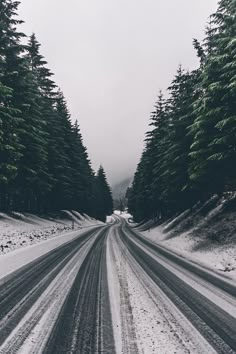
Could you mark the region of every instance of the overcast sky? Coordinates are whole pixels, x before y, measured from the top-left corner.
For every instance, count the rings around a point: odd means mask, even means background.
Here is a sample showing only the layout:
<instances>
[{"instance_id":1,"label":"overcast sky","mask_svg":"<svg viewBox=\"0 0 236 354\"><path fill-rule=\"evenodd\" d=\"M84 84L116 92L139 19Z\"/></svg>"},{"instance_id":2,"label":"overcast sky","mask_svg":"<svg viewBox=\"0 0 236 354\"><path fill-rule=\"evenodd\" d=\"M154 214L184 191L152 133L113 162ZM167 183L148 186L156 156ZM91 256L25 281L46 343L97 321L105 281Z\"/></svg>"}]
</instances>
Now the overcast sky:
<instances>
[{"instance_id":1,"label":"overcast sky","mask_svg":"<svg viewBox=\"0 0 236 354\"><path fill-rule=\"evenodd\" d=\"M73 120L79 119L82 133L94 170L102 163L112 184L134 173L142 151L144 135L148 127L148 120L159 89L166 90L180 62L186 68L193 69L199 64L192 46L192 38L203 39L206 22L210 14L216 10L218 0L51 0L22 0L19 10L21 19L27 21L22 27L26 34L36 33L38 39L42 46L41 51L48 61L50 69L55 73L55 80L66 96Z\"/></svg>"}]
</instances>

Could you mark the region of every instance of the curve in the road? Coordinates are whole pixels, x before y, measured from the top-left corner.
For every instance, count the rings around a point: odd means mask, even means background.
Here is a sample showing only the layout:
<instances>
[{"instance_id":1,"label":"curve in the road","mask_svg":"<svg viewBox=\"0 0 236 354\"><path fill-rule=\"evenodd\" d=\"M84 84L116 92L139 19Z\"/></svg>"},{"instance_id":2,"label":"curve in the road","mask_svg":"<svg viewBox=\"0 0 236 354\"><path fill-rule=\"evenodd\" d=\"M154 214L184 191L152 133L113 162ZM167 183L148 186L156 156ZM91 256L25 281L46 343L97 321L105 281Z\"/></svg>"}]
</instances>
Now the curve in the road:
<instances>
[{"instance_id":1,"label":"curve in the road","mask_svg":"<svg viewBox=\"0 0 236 354\"><path fill-rule=\"evenodd\" d=\"M89 230L75 239L42 256L4 279L0 280L0 353L16 353L25 348L25 343L31 341L31 335L37 325L47 324L38 338L40 343L33 345L32 351L26 353L86 353L90 354L99 353L116 353L113 328L111 303L108 282L107 244L112 242L112 235L122 244L121 256L124 249L125 256L137 264L142 271L147 281L152 280L154 287L162 291L182 313L202 335L207 340L217 353L225 354L236 353L236 319L234 315L207 296L191 283L186 280L187 272L197 279L201 279L204 287L204 282L209 283L208 293L214 287L226 294L233 299L231 305L235 302L236 287L232 284L163 248L147 240L128 225L124 220L115 217L112 223ZM123 281L122 274L118 274L118 280L121 288L120 297L121 305L128 312L121 314L121 332L126 331L125 341L131 337L135 338L134 328L128 316L131 312L130 305L126 300L128 288L128 284ZM123 343L123 348L130 348L130 354L138 350L136 344ZM178 276L182 268L184 277ZM109 243L107 240L109 231Z\"/></svg>"}]
</instances>

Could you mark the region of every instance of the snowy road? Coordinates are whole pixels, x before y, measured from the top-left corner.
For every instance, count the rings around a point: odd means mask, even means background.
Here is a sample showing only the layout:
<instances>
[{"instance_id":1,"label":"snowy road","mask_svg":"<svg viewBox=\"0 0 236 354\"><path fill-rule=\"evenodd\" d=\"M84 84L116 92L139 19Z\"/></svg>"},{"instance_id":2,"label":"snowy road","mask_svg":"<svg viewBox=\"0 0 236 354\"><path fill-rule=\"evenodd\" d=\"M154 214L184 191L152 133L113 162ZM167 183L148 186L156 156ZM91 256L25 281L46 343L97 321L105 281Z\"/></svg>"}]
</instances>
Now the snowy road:
<instances>
[{"instance_id":1,"label":"snowy road","mask_svg":"<svg viewBox=\"0 0 236 354\"><path fill-rule=\"evenodd\" d=\"M25 354L32 353L125 353L129 354L150 353L170 354L179 353L236 353L236 286L229 281L158 246L153 244L127 225L126 221L115 216L113 223L86 231L66 243L29 263L5 278L0 279L0 354L15 353Z\"/></svg>"}]
</instances>

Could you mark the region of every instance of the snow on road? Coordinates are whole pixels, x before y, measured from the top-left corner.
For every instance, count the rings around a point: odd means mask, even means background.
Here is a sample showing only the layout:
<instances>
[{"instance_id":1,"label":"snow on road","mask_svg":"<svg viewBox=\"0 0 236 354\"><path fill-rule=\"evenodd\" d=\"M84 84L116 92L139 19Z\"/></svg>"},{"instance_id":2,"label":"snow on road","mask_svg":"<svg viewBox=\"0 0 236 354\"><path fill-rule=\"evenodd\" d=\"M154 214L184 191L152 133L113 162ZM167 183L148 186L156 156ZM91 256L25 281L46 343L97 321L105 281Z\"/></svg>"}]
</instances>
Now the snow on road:
<instances>
[{"instance_id":1,"label":"snow on road","mask_svg":"<svg viewBox=\"0 0 236 354\"><path fill-rule=\"evenodd\" d=\"M117 232L109 234L107 250L108 273L110 296L111 300L114 331L117 353L140 353L149 354L153 353L157 354L192 353L216 353L213 349L190 323L165 295L157 285L150 279L142 268L136 262L122 243Z\"/></svg>"},{"instance_id":2,"label":"snow on road","mask_svg":"<svg viewBox=\"0 0 236 354\"><path fill-rule=\"evenodd\" d=\"M0 349L0 354L11 353L27 354L38 353L42 353L43 349L53 327L56 322L64 302L71 288L81 266L85 258L97 238L93 237L76 253L43 293L24 317L5 342ZM0 321L4 323L4 318Z\"/></svg>"},{"instance_id":3,"label":"snow on road","mask_svg":"<svg viewBox=\"0 0 236 354\"><path fill-rule=\"evenodd\" d=\"M138 242L134 240L132 241L136 244L161 265L163 266L171 272L175 274L178 278L182 280L187 284L189 284L192 288L196 290L205 297L211 299L212 302L219 306L225 311L229 313L232 316L236 318L236 299L231 295L227 294L222 290L195 275L190 271L178 265L162 256L158 254L158 256L153 250L149 250ZM230 285L234 283L229 282Z\"/></svg>"},{"instance_id":4,"label":"snow on road","mask_svg":"<svg viewBox=\"0 0 236 354\"><path fill-rule=\"evenodd\" d=\"M170 257L158 253L154 248L132 233L127 224L116 215L109 219L109 223L104 227L87 216L83 218L74 212L66 212L73 221L79 220L78 225L84 222L84 228L64 233L27 247L24 247L0 256L0 286L2 290L0 325L1 353L34 354L44 353L45 348L54 348L50 341L60 342L61 334L66 332L65 341L72 349L69 336L72 332L75 343L84 336L101 348L115 347L117 354L155 354L216 353L217 346L213 348L214 342L195 323L189 306L187 315L185 310L189 304L189 298L193 299L207 310L212 311L205 304L206 299L233 318L230 324L235 324L236 312L235 298L209 282L207 278L202 278ZM203 321L204 329L209 328L210 334L217 334L207 321L199 317L199 313L192 310L197 321ZM181 284L188 298L186 301L179 291L168 285L168 278L180 289ZM35 260L37 261L22 269L12 277L10 273ZM158 239L165 241L165 235L158 230ZM145 237L154 238L154 231L144 233ZM71 304L70 296L78 307L76 311ZM18 279L17 291L20 297L15 296L15 283ZM218 332L220 340L224 343L224 334ZM92 313L88 316L84 303ZM178 304L185 301L185 309ZM203 298L197 299L196 292ZM229 321L225 316L221 321ZM155 273L156 279L149 271ZM7 280L10 285L5 287ZM153 263L147 260L153 258ZM65 324L65 318L70 320ZM66 247L56 249L62 245ZM219 321L220 326L225 324Z\"/></svg>"}]
</instances>

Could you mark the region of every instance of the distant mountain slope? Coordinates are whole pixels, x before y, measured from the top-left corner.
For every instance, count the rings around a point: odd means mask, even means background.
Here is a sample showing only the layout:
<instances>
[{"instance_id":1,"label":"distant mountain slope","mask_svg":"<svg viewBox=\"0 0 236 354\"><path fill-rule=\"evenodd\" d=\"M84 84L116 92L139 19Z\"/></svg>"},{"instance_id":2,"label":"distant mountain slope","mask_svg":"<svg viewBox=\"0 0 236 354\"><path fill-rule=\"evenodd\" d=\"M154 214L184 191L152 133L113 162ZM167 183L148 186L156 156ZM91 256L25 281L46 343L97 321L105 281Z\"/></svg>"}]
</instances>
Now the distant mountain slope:
<instances>
[{"instance_id":1,"label":"distant mountain slope","mask_svg":"<svg viewBox=\"0 0 236 354\"><path fill-rule=\"evenodd\" d=\"M113 199L115 200L124 198L128 187L130 186L132 182L132 178L130 177L125 179L124 180L117 184L112 187Z\"/></svg>"}]
</instances>

